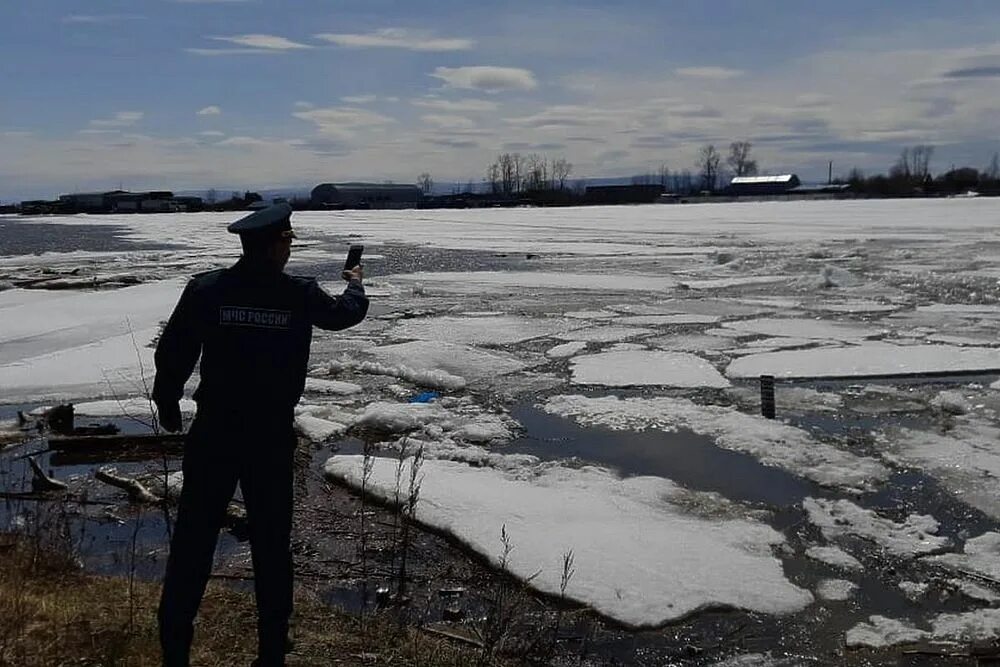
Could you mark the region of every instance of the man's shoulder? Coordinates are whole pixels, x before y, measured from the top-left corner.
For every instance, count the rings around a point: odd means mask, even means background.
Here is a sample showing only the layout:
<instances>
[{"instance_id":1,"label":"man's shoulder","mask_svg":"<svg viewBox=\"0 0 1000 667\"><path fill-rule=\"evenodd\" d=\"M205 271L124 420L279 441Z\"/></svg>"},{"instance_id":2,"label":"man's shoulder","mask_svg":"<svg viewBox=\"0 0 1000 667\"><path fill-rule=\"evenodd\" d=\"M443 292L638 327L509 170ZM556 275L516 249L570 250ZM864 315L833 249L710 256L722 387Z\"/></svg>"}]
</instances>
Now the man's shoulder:
<instances>
[{"instance_id":1,"label":"man's shoulder","mask_svg":"<svg viewBox=\"0 0 1000 667\"><path fill-rule=\"evenodd\" d=\"M319 283L315 277L297 276L287 274L283 274L287 284L297 289L305 290Z\"/></svg>"},{"instance_id":2,"label":"man's shoulder","mask_svg":"<svg viewBox=\"0 0 1000 667\"><path fill-rule=\"evenodd\" d=\"M188 283L189 289L200 290L211 287L219 283L228 269L217 269L196 274L192 276Z\"/></svg>"}]
</instances>

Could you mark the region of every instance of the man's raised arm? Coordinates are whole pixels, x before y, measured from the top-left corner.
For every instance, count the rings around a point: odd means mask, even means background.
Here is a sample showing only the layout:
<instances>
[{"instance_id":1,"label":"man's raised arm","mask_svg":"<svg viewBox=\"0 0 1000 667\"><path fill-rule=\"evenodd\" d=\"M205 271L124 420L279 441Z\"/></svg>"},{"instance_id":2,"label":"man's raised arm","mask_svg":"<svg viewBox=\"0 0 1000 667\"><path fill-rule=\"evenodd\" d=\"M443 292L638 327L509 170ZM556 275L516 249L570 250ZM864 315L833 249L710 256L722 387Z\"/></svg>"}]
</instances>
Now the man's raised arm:
<instances>
[{"instance_id":1,"label":"man's raised arm","mask_svg":"<svg viewBox=\"0 0 1000 667\"><path fill-rule=\"evenodd\" d=\"M308 288L308 307L310 319L313 325L326 330L342 330L360 323L365 317L367 313L369 302L360 279L352 277L342 295L335 297L329 295L320 287L316 281L310 281Z\"/></svg>"}]
</instances>

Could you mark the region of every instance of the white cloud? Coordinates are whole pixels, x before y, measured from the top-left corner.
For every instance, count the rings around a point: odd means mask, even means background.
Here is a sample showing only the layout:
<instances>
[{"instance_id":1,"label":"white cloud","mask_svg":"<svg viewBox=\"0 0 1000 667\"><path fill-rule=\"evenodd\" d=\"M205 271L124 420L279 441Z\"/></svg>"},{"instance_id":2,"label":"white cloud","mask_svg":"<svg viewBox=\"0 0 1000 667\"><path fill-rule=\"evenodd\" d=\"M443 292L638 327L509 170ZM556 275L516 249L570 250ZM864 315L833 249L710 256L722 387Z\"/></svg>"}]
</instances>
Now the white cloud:
<instances>
[{"instance_id":1,"label":"white cloud","mask_svg":"<svg viewBox=\"0 0 1000 667\"><path fill-rule=\"evenodd\" d=\"M271 143L266 140L254 137L244 136L234 136L216 143L217 146L244 148L250 148L265 147Z\"/></svg>"},{"instance_id":2,"label":"white cloud","mask_svg":"<svg viewBox=\"0 0 1000 667\"><path fill-rule=\"evenodd\" d=\"M376 95L368 94L369 95L346 96L339 98L344 102L350 104L368 104L373 103L378 100Z\"/></svg>"},{"instance_id":3,"label":"white cloud","mask_svg":"<svg viewBox=\"0 0 1000 667\"><path fill-rule=\"evenodd\" d=\"M217 49L195 48L186 48L184 51L193 55L211 57L218 56L241 55L254 55L282 53L279 51L264 49Z\"/></svg>"},{"instance_id":4,"label":"white cloud","mask_svg":"<svg viewBox=\"0 0 1000 667\"><path fill-rule=\"evenodd\" d=\"M373 111L351 107L325 107L295 112L291 115L297 118L314 123L321 134L346 140L359 132L372 128L379 128L397 122L393 119Z\"/></svg>"},{"instance_id":5,"label":"white cloud","mask_svg":"<svg viewBox=\"0 0 1000 667\"><path fill-rule=\"evenodd\" d=\"M538 85L533 73L527 69L506 67L488 66L468 66L455 68L445 67L437 67L430 76L443 80L448 88L481 90L490 93L495 93L503 91L527 91L535 89Z\"/></svg>"},{"instance_id":6,"label":"white cloud","mask_svg":"<svg viewBox=\"0 0 1000 667\"><path fill-rule=\"evenodd\" d=\"M198 116L208 116L221 115L222 111L220 107L214 105L210 105L199 110L197 113Z\"/></svg>"},{"instance_id":7,"label":"white cloud","mask_svg":"<svg viewBox=\"0 0 1000 667\"><path fill-rule=\"evenodd\" d=\"M566 105L557 105L531 115L506 119L507 123L516 126L536 129L557 128L572 128L599 124L617 118L622 120L625 116L613 110L601 109L590 106Z\"/></svg>"},{"instance_id":8,"label":"white cloud","mask_svg":"<svg viewBox=\"0 0 1000 667\"><path fill-rule=\"evenodd\" d=\"M315 105L309 102L305 101L296 101L294 104L295 107L301 109L311 109L315 108Z\"/></svg>"},{"instance_id":9,"label":"white cloud","mask_svg":"<svg viewBox=\"0 0 1000 667\"><path fill-rule=\"evenodd\" d=\"M475 127L475 123L471 120L465 117L457 115L441 114L430 114L421 116L421 120L428 124L436 126L445 129L466 129Z\"/></svg>"},{"instance_id":10,"label":"white cloud","mask_svg":"<svg viewBox=\"0 0 1000 667\"><path fill-rule=\"evenodd\" d=\"M225 136L225 133L220 131L214 130L205 131L199 132L199 136L212 137L220 137Z\"/></svg>"},{"instance_id":11,"label":"white cloud","mask_svg":"<svg viewBox=\"0 0 1000 667\"><path fill-rule=\"evenodd\" d=\"M90 121L91 126L99 128L116 128L132 126L144 118L144 112L130 111L121 111L115 113L113 117L109 119L98 119Z\"/></svg>"},{"instance_id":12,"label":"white cloud","mask_svg":"<svg viewBox=\"0 0 1000 667\"><path fill-rule=\"evenodd\" d=\"M443 52L469 50L474 46L474 42L468 39L435 37L431 34L423 31L416 31L400 28L384 28L368 34L353 34L325 33L315 34L316 38L347 48L395 48L413 51L434 52Z\"/></svg>"},{"instance_id":13,"label":"white cloud","mask_svg":"<svg viewBox=\"0 0 1000 667\"><path fill-rule=\"evenodd\" d=\"M488 100L474 99L470 98L457 100L449 100L441 98L431 97L425 97L412 100L410 103L415 106L442 111L462 113L475 112L483 112L496 110L499 105L495 102Z\"/></svg>"},{"instance_id":14,"label":"white cloud","mask_svg":"<svg viewBox=\"0 0 1000 667\"><path fill-rule=\"evenodd\" d=\"M675 73L681 76L694 78L720 80L732 79L741 76L744 72L741 70L715 66L702 66L700 67L688 67L675 69Z\"/></svg>"},{"instance_id":15,"label":"white cloud","mask_svg":"<svg viewBox=\"0 0 1000 667\"><path fill-rule=\"evenodd\" d=\"M267 34L243 34L245 35L223 36L214 36L210 39L236 44L254 49L281 51L314 48L308 45L292 41L284 37Z\"/></svg>"},{"instance_id":16,"label":"white cloud","mask_svg":"<svg viewBox=\"0 0 1000 667\"><path fill-rule=\"evenodd\" d=\"M131 14L117 14L89 15L73 14L62 17L61 22L69 24L102 24L113 23L122 21L144 19L144 16Z\"/></svg>"}]
</instances>

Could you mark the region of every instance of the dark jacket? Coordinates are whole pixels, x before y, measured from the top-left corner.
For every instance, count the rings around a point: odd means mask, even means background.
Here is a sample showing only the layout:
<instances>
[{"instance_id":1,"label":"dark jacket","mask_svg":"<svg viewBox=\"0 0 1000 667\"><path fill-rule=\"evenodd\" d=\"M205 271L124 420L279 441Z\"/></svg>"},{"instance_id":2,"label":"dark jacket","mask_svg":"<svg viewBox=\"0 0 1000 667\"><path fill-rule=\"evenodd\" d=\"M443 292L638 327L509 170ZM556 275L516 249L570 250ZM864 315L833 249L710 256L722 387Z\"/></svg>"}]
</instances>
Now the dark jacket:
<instances>
[{"instance_id":1,"label":"dark jacket","mask_svg":"<svg viewBox=\"0 0 1000 667\"><path fill-rule=\"evenodd\" d=\"M262 274L241 260L232 267L197 275L187 285L159 340L155 353L156 371L153 398L158 404L176 403L183 395L184 384L191 375L200 353L200 383L194 395L200 410L205 408L250 413L289 414L304 390L313 325L328 330L340 330L359 324L367 314L368 300L360 283L352 280L340 297L331 297L312 279L279 274Z\"/></svg>"}]
</instances>

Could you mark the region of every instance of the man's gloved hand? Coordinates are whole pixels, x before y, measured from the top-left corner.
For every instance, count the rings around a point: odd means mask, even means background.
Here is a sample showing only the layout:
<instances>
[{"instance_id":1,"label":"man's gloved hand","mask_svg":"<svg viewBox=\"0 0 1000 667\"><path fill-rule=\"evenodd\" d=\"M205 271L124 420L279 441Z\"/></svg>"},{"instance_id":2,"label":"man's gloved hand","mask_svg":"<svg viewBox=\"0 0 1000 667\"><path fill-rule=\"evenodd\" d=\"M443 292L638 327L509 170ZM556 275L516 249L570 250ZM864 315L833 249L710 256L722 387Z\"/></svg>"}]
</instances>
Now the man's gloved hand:
<instances>
[{"instance_id":1,"label":"man's gloved hand","mask_svg":"<svg viewBox=\"0 0 1000 667\"><path fill-rule=\"evenodd\" d=\"M170 433L179 432L182 428L182 418L178 402L166 404L157 403L158 420L163 429Z\"/></svg>"}]
</instances>

